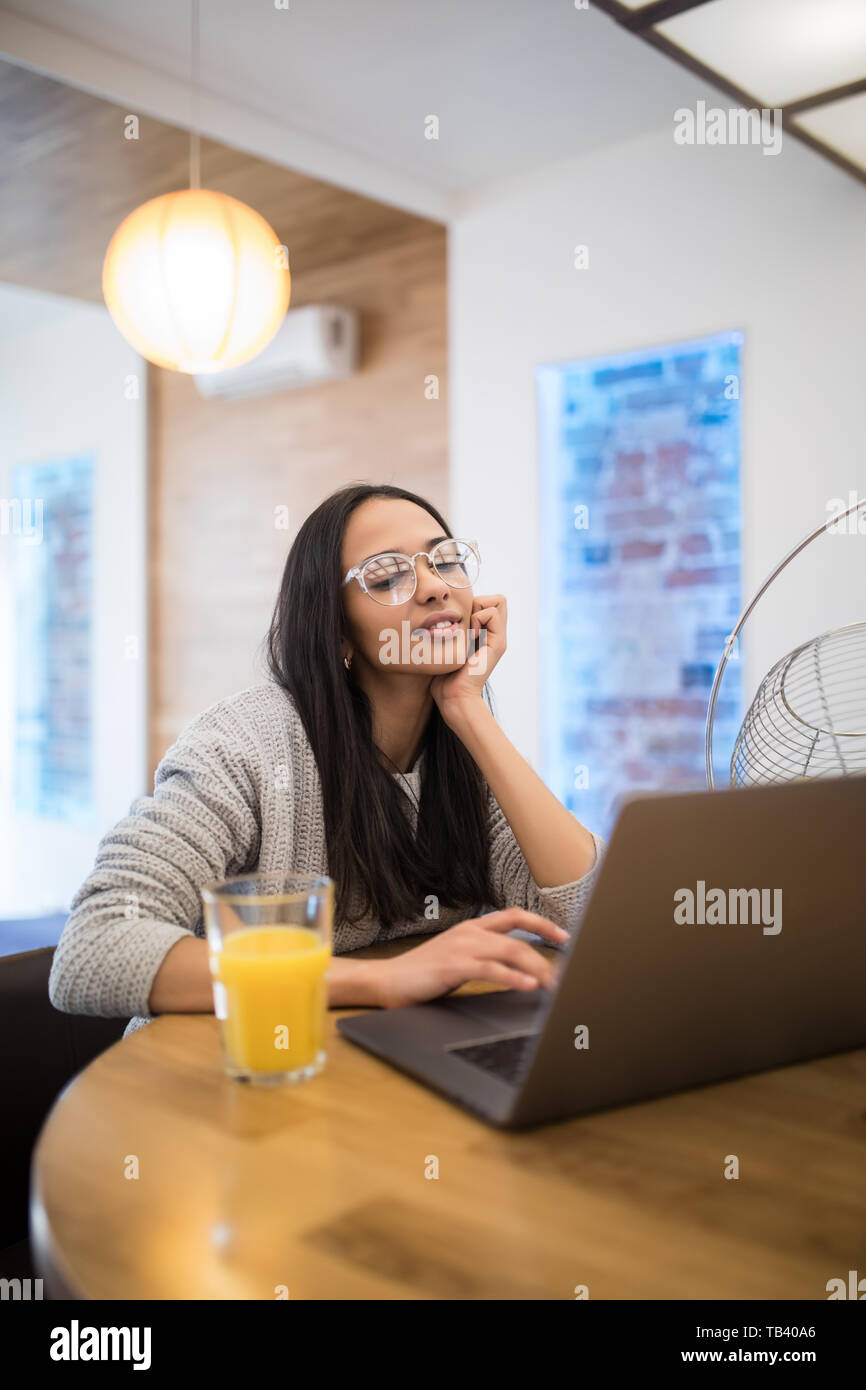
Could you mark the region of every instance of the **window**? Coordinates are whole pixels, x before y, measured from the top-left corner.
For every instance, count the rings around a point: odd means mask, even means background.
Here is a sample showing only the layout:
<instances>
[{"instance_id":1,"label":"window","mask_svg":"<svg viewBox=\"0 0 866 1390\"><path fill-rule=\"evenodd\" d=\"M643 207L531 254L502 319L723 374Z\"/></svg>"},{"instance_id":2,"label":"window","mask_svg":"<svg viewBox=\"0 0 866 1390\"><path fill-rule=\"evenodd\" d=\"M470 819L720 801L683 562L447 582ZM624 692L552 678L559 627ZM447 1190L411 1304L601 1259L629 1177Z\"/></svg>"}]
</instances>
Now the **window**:
<instances>
[{"instance_id":1,"label":"window","mask_svg":"<svg viewBox=\"0 0 866 1390\"><path fill-rule=\"evenodd\" d=\"M707 703L715 669L740 610L740 363L743 334L734 331L650 350L537 368L542 527L541 564L542 775L562 802L592 828L609 835L622 794L633 789L705 789L704 738ZM715 750L731 749L741 715L740 661L729 663L717 711ZM729 776L723 766L717 770L723 785Z\"/></svg>"}]
</instances>

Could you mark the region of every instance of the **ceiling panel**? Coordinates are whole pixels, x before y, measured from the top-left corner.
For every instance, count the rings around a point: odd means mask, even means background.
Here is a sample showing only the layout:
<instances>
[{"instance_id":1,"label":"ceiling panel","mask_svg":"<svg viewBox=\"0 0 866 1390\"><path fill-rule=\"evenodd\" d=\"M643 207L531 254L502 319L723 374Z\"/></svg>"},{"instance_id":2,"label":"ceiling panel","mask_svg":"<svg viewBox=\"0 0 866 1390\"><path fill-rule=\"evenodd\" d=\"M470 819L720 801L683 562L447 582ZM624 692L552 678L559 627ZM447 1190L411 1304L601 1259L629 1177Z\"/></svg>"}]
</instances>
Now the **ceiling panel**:
<instances>
[{"instance_id":1,"label":"ceiling panel","mask_svg":"<svg viewBox=\"0 0 866 1390\"><path fill-rule=\"evenodd\" d=\"M126 110L23 68L0 61L0 281L102 303L101 272L105 252L115 228L138 204L164 193L189 186L189 133L142 116L137 141L123 138ZM202 184L249 203L268 220L289 250L293 278L328 264L392 246L430 231L428 220L269 163L209 140L201 141Z\"/></svg>"},{"instance_id":2,"label":"ceiling panel","mask_svg":"<svg viewBox=\"0 0 866 1390\"><path fill-rule=\"evenodd\" d=\"M852 82L866 76L866 0L712 0L656 26L657 31L745 91L754 95L765 106L777 108L811 95Z\"/></svg>"}]
</instances>

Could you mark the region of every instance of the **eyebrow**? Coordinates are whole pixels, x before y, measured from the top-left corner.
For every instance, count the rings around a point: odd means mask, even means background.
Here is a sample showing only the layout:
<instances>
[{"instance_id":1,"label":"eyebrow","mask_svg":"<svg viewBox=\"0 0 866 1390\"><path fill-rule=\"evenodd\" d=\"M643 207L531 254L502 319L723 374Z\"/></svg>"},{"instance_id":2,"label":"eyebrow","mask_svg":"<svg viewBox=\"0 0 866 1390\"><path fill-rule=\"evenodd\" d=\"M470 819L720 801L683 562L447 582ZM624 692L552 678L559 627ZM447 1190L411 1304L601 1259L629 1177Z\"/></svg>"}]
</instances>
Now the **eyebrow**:
<instances>
[{"instance_id":1,"label":"eyebrow","mask_svg":"<svg viewBox=\"0 0 866 1390\"><path fill-rule=\"evenodd\" d=\"M359 568L369 560L386 553L407 553L401 551L400 547L395 545L389 548L380 549L365 557L357 563ZM422 543L430 550L440 541L453 538L446 535L438 535Z\"/></svg>"}]
</instances>

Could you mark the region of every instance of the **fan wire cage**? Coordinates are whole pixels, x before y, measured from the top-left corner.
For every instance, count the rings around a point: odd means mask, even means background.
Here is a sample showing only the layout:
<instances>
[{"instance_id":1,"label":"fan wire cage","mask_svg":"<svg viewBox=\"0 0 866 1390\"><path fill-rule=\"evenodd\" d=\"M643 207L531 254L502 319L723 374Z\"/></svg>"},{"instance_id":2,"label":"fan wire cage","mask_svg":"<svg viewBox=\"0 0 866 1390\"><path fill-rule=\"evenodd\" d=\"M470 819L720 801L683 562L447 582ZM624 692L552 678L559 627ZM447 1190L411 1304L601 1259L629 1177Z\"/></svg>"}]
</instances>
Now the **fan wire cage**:
<instances>
[{"instance_id":1,"label":"fan wire cage","mask_svg":"<svg viewBox=\"0 0 866 1390\"><path fill-rule=\"evenodd\" d=\"M866 772L866 623L855 623L806 642L777 663L764 678L747 713L735 744L731 765L731 783L736 786Z\"/></svg>"},{"instance_id":2,"label":"fan wire cage","mask_svg":"<svg viewBox=\"0 0 866 1390\"><path fill-rule=\"evenodd\" d=\"M804 643L778 661L761 681L737 736L730 765L730 781L733 787L825 777L837 777L866 772L866 622L855 622L827 632ZM811 532L778 564L740 616L727 641L715 675L707 713L705 755L708 787L714 789L712 745L714 715L722 677L741 629L762 596L785 567L816 537L837 526L848 516L866 509L866 498L861 498Z\"/></svg>"}]
</instances>

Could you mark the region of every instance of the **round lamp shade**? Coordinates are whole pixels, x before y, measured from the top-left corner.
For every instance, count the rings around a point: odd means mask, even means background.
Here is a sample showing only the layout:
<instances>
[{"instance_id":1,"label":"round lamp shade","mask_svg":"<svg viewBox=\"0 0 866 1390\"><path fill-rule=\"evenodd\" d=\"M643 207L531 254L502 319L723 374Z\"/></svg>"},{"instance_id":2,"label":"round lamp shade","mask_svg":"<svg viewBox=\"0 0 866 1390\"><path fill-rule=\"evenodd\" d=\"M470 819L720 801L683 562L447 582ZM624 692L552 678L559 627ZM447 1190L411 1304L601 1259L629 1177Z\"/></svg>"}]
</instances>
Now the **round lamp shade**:
<instances>
[{"instance_id":1,"label":"round lamp shade","mask_svg":"<svg viewBox=\"0 0 866 1390\"><path fill-rule=\"evenodd\" d=\"M183 372L201 374L221 371L251 359L269 343L284 320L290 297L290 274L284 249L267 221L243 202L211 190L196 189L162 195L139 206L115 230L103 263L102 286L105 303L118 329L131 346L153 364Z\"/></svg>"}]
</instances>

